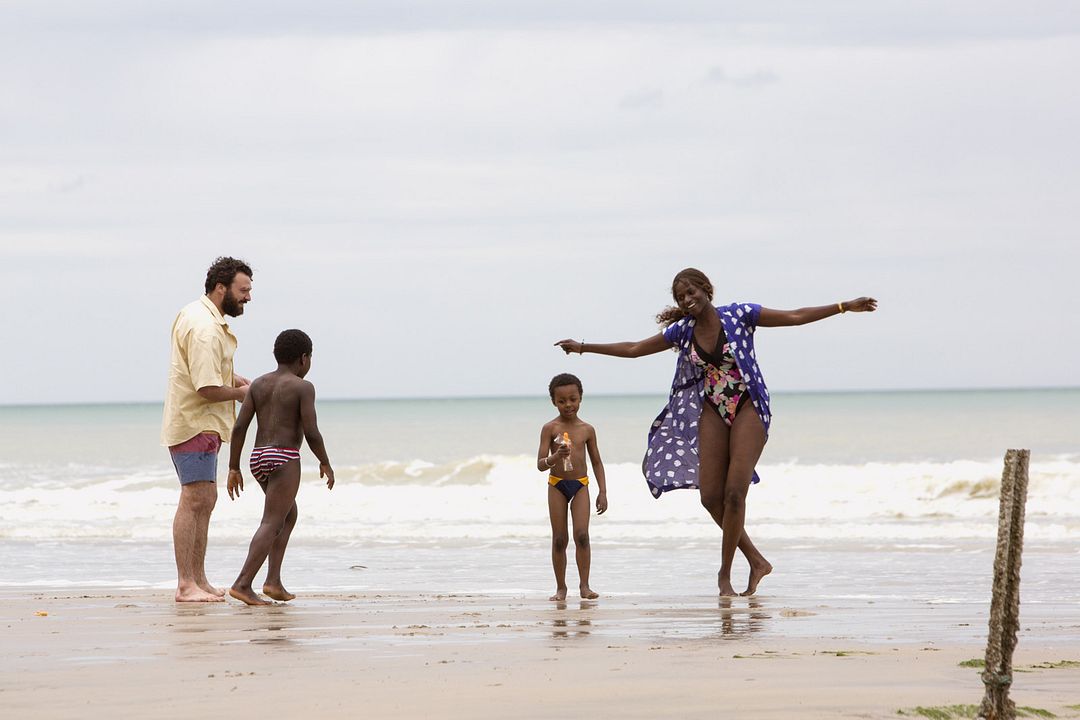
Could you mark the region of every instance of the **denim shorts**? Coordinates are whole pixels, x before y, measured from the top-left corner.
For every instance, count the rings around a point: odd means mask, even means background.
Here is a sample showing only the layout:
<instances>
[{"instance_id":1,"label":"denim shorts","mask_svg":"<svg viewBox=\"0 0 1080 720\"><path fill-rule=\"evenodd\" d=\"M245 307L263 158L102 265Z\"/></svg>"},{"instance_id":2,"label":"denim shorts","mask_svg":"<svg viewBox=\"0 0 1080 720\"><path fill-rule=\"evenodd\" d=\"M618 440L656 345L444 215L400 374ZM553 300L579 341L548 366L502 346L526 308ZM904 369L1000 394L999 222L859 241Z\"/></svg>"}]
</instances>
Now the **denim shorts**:
<instances>
[{"instance_id":1,"label":"denim shorts","mask_svg":"<svg viewBox=\"0 0 1080 720\"><path fill-rule=\"evenodd\" d=\"M220 437L215 433L201 433L181 444L169 447L170 454L181 485L185 485L196 482L216 482L218 454L222 444Z\"/></svg>"}]
</instances>

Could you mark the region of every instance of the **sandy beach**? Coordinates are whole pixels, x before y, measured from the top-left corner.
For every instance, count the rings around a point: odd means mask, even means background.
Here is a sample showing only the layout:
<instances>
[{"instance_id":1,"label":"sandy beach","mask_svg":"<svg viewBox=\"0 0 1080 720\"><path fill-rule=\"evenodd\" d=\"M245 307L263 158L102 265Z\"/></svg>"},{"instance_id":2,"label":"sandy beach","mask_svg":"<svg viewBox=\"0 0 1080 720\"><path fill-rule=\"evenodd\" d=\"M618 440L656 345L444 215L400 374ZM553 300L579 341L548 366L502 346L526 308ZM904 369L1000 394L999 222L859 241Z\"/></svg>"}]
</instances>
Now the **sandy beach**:
<instances>
[{"instance_id":1,"label":"sandy beach","mask_svg":"<svg viewBox=\"0 0 1080 720\"><path fill-rule=\"evenodd\" d=\"M528 596L361 593L309 595L287 605L251 609L237 604L177 605L162 591L5 591L0 615L5 649L0 662L0 704L5 718L73 718L94 716L170 718L210 714L385 718L547 718L563 716L713 718L730 710L735 718L886 718L921 707L977 703L983 692L977 671L959 663L983 656L982 646L909 637L893 642L858 642L828 633L829 613L838 609L749 600L624 598L554 603ZM1075 615L1055 621L1056 641L1020 641L1013 696L1019 705L1045 709L1060 717L1080 717L1080 634ZM819 626L819 637L784 637L784 627Z\"/></svg>"}]
</instances>

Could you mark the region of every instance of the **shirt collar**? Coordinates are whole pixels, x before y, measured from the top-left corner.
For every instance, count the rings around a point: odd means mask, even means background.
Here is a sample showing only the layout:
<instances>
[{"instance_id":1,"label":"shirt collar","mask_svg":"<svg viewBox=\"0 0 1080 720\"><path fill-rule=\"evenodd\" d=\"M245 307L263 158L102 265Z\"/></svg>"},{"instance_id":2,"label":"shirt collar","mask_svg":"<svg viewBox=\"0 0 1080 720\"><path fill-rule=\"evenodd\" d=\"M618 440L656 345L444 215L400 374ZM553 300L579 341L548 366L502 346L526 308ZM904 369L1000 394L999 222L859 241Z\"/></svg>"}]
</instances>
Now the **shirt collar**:
<instances>
[{"instance_id":1,"label":"shirt collar","mask_svg":"<svg viewBox=\"0 0 1080 720\"><path fill-rule=\"evenodd\" d=\"M202 303L210 312L217 323L228 328L228 324L221 313L205 293L200 299Z\"/></svg>"}]
</instances>

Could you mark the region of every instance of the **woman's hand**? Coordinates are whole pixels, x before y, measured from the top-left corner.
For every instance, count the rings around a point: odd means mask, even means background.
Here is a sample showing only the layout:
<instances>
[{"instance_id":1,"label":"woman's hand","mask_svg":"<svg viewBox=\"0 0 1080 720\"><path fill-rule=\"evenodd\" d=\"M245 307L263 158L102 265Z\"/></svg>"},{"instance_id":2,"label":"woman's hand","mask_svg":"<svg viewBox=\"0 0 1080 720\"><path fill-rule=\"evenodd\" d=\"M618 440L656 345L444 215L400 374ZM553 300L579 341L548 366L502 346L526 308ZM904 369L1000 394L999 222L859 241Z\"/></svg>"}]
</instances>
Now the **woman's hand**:
<instances>
[{"instance_id":1,"label":"woman's hand","mask_svg":"<svg viewBox=\"0 0 1080 720\"><path fill-rule=\"evenodd\" d=\"M583 343L572 339L564 339L553 344L560 347L567 354L576 353L581 354Z\"/></svg>"},{"instance_id":2,"label":"woman's hand","mask_svg":"<svg viewBox=\"0 0 1080 720\"><path fill-rule=\"evenodd\" d=\"M843 303L843 308L845 312L874 312L877 308L877 300L871 297L861 297Z\"/></svg>"}]
</instances>

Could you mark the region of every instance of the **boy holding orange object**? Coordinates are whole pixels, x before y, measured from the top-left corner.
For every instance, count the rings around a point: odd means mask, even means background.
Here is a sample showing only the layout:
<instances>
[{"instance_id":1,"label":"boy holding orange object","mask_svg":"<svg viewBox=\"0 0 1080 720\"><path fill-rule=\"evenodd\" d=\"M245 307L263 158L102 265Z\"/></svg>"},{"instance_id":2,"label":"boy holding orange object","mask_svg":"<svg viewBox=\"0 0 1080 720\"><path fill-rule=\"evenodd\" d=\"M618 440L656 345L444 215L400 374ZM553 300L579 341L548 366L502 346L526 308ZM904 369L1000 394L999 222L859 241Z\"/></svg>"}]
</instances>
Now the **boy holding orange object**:
<instances>
[{"instance_id":1,"label":"boy holding orange object","mask_svg":"<svg viewBox=\"0 0 1080 720\"><path fill-rule=\"evenodd\" d=\"M573 375L563 373L554 377L548 386L552 404L559 410L559 415L544 425L541 432L537 463L538 470L549 473L548 498L549 513L552 529L552 562L558 589L549 600L560 601L566 600L566 549L569 541L568 515L572 516L581 598L594 599L599 595L589 587L591 552L588 530L590 511L588 477L584 472L587 451L598 489L596 505L598 515L604 513L608 507L604 469L598 449L595 429L577 416L583 392L580 380Z\"/></svg>"}]
</instances>

